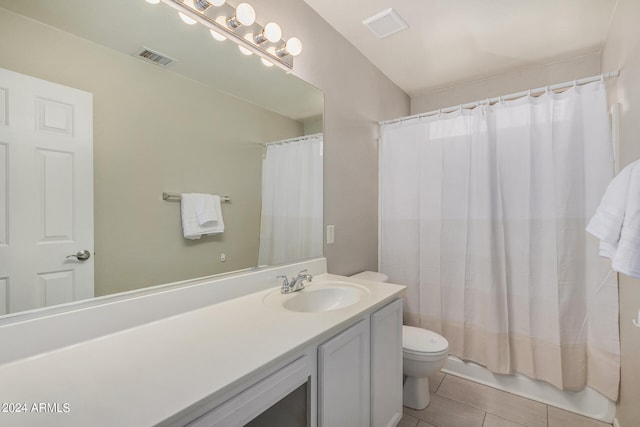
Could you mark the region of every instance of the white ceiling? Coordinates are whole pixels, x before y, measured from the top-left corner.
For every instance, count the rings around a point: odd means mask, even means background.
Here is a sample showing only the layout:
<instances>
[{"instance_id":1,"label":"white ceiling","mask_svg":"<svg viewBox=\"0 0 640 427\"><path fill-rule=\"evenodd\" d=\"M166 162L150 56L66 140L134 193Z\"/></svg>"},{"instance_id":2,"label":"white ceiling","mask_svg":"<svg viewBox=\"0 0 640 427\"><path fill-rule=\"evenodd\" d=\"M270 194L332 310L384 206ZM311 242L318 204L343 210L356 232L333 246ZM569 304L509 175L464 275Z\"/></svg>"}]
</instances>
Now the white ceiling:
<instances>
[{"instance_id":1,"label":"white ceiling","mask_svg":"<svg viewBox=\"0 0 640 427\"><path fill-rule=\"evenodd\" d=\"M305 0L310 6L366 56L378 68L408 94L412 95L529 67L557 62L584 55L601 52L608 33L611 20L618 0ZM394 8L409 25L408 29L380 39L370 29L363 25L362 21L389 8Z\"/></svg>"}]
</instances>

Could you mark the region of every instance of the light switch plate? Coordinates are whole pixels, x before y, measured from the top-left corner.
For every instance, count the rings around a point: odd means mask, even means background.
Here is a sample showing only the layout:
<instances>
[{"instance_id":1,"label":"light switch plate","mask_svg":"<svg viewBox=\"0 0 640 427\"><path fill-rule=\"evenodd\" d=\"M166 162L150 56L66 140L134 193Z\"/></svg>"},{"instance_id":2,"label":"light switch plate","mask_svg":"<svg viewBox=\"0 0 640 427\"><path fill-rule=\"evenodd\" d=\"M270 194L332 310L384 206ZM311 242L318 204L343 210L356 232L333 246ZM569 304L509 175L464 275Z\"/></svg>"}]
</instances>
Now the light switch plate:
<instances>
[{"instance_id":1,"label":"light switch plate","mask_svg":"<svg viewBox=\"0 0 640 427\"><path fill-rule=\"evenodd\" d=\"M333 225L329 225L327 226L326 237L326 243L329 244L333 244L335 240L335 226Z\"/></svg>"}]
</instances>

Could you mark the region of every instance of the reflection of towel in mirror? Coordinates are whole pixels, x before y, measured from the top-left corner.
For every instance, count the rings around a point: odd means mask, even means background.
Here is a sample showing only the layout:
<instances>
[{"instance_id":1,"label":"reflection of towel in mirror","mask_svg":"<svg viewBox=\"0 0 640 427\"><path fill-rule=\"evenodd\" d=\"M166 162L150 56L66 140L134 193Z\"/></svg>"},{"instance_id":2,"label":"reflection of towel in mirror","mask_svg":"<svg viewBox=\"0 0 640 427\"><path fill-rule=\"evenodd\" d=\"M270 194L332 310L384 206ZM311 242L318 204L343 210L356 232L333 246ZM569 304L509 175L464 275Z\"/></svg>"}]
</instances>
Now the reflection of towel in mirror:
<instances>
[{"instance_id":1,"label":"reflection of towel in mirror","mask_svg":"<svg viewBox=\"0 0 640 427\"><path fill-rule=\"evenodd\" d=\"M609 184L595 214L585 230L600 239L600 255L612 259L612 270L631 276L640 278L640 160L625 167Z\"/></svg>"},{"instance_id":2,"label":"reflection of towel in mirror","mask_svg":"<svg viewBox=\"0 0 640 427\"><path fill-rule=\"evenodd\" d=\"M193 193L183 193L181 196L181 211L183 231L184 238L195 240L200 238L204 235L215 234L224 232L224 226L221 209L220 197L216 195Z\"/></svg>"}]
</instances>

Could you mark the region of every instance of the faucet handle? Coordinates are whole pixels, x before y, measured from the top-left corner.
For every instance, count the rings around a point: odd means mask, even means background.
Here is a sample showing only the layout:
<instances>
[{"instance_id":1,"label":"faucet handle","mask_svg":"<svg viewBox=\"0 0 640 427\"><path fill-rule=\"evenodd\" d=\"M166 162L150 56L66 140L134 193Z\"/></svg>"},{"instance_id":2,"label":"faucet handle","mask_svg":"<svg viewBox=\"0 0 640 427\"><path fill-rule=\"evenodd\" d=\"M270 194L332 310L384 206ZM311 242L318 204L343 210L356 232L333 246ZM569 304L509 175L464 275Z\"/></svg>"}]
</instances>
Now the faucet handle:
<instances>
[{"instance_id":1,"label":"faucet handle","mask_svg":"<svg viewBox=\"0 0 640 427\"><path fill-rule=\"evenodd\" d=\"M289 286L289 281L287 276L285 275L280 275L275 277L278 279L282 278L283 280L282 286Z\"/></svg>"},{"instance_id":2,"label":"faucet handle","mask_svg":"<svg viewBox=\"0 0 640 427\"><path fill-rule=\"evenodd\" d=\"M308 273L308 269L304 269L300 271L299 270L298 276L302 276L304 272L305 273Z\"/></svg>"}]
</instances>

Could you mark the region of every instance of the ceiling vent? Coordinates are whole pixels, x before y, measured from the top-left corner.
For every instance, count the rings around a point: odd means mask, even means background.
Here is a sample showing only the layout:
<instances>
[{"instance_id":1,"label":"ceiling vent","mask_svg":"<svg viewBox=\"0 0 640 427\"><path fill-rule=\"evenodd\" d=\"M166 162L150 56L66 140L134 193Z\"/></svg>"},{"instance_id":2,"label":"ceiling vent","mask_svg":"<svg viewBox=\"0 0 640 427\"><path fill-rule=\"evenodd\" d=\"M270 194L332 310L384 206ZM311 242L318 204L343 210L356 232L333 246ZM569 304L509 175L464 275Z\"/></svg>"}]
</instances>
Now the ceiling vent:
<instances>
[{"instance_id":1,"label":"ceiling vent","mask_svg":"<svg viewBox=\"0 0 640 427\"><path fill-rule=\"evenodd\" d=\"M175 61L175 60L167 56L143 47L134 54L136 56L150 62L160 66L164 67Z\"/></svg>"},{"instance_id":2,"label":"ceiling vent","mask_svg":"<svg viewBox=\"0 0 640 427\"><path fill-rule=\"evenodd\" d=\"M379 13L363 21L363 24L369 27L373 33L377 35L379 38L383 38L408 28L408 25L392 7Z\"/></svg>"}]
</instances>

